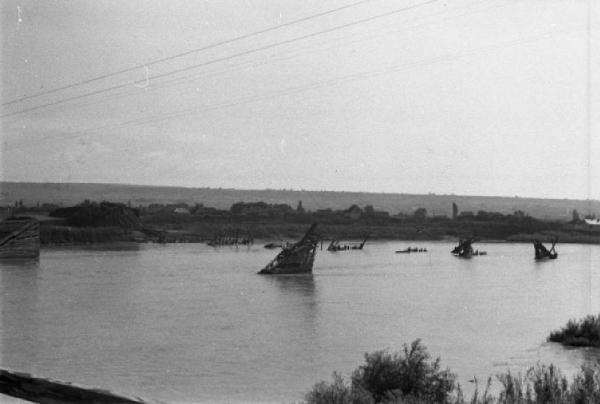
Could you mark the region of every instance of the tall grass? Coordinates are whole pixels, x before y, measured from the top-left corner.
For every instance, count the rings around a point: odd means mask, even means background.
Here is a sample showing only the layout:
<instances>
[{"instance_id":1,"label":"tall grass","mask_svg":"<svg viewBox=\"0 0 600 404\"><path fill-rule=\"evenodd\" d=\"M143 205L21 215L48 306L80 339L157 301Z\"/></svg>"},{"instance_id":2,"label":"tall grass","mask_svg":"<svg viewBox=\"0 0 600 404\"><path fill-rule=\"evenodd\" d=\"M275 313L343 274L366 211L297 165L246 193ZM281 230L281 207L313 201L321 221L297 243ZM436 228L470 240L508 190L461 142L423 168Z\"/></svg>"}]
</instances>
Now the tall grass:
<instances>
[{"instance_id":1,"label":"tall grass","mask_svg":"<svg viewBox=\"0 0 600 404\"><path fill-rule=\"evenodd\" d=\"M365 355L365 363L356 369L347 383L339 373L334 373L332 382L319 381L306 395L305 399L308 404L495 404L585 404L600 403L600 365L584 365L571 381L567 380L555 366L539 365L531 368L523 375L515 375L508 371L495 376L500 386L499 392L495 395L490 394L491 377L481 393L477 386L470 398L466 398L456 380L456 376L449 370L440 370L440 359L431 360L426 348L418 339L409 346L405 346L402 352L393 354L386 351L379 351Z\"/></svg>"}]
</instances>

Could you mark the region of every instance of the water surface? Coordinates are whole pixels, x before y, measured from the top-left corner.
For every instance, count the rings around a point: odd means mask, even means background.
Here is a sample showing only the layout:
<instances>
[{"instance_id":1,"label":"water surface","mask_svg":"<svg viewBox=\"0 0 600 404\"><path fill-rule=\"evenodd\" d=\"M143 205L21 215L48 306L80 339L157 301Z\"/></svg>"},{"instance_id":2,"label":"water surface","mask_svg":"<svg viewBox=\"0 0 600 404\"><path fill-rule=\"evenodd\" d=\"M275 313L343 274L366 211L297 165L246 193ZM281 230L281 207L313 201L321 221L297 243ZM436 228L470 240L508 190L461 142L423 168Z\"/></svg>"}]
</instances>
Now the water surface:
<instances>
[{"instance_id":1,"label":"water surface","mask_svg":"<svg viewBox=\"0 0 600 404\"><path fill-rule=\"evenodd\" d=\"M123 393L172 402L289 402L299 399L316 381L328 379L335 369L347 375L361 363L365 352L386 348L396 350L420 337L431 353L458 374L461 384L469 392L473 375L482 380L508 368L521 373L536 362L555 363L569 375L583 363L599 357L594 349L566 349L544 341L550 330L563 326L567 320L600 311L600 277L591 265L600 262L600 246L560 245L559 259L537 264L533 259L533 248L526 244L476 244L490 255L465 260L450 256L451 243L440 242L372 242L363 251L317 252L313 275L271 277L255 275L277 252L257 245L251 248L212 248L201 244L143 245L123 250L43 249L39 262L0 263L0 366L85 385L105 387ZM393 254L409 245L427 247L427 254Z\"/></svg>"}]
</instances>

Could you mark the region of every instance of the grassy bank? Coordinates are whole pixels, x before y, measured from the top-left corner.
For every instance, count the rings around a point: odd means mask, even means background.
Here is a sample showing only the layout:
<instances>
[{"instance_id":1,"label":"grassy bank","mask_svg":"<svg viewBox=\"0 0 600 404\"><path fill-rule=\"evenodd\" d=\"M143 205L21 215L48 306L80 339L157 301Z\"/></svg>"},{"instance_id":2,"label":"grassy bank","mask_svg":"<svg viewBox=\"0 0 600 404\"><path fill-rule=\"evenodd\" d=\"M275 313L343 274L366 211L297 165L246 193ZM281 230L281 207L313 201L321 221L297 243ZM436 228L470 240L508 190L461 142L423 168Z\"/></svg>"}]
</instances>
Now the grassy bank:
<instances>
[{"instance_id":1,"label":"grassy bank","mask_svg":"<svg viewBox=\"0 0 600 404\"><path fill-rule=\"evenodd\" d=\"M548 338L548 341L560 343L567 346L582 347L600 347L600 313L598 316L590 315L580 320L570 320L562 329L552 332Z\"/></svg>"},{"instance_id":2,"label":"grassy bank","mask_svg":"<svg viewBox=\"0 0 600 404\"><path fill-rule=\"evenodd\" d=\"M361 240L368 234L370 240L455 240L475 236L477 241L483 242L488 241L531 242L533 238L545 241L557 236L560 243L581 243L600 244L600 234L590 234L549 230L542 231L522 232L517 228L513 234L509 231L496 231L494 227L483 231L481 223L474 227L464 226L457 228L445 225L417 225L413 223L399 223L387 225L366 224L362 223L336 224L319 223L318 231L324 239ZM244 236L249 235L256 239L275 240L284 239L297 239L304 234L310 223L263 222L251 221L205 222L199 221L164 224L162 227L170 233L179 234L182 240L208 240L218 236Z\"/></svg>"},{"instance_id":3,"label":"grassy bank","mask_svg":"<svg viewBox=\"0 0 600 404\"><path fill-rule=\"evenodd\" d=\"M84 244L103 243L130 242L141 241L141 236L137 233L128 229L117 227L77 227L46 225L40 226L40 241L42 245L65 245Z\"/></svg>"},{"instance_id":4,"label":"grassy bank","mask_svg":"<svg viewBox=\"0 0 600 404\"><path fill-rule=\"evenodd\" d=\"M490 393L491 377L483 389L476 389L471 397L465 397L456 379L456 375L448 369L442 369L439 358L432 361L425 346L418 340L405 347L402 352L393 354L386 351L380 351L365 354L365 363L355 370L348 381L335 372L331 383L323 381L315 384L305 397L307 404L373 404L377 403L394 404L558 404L583 404L600 403L600 366L585 366L570 380L564 377L556 367L539 365L528 370L525 375L514 375L509 372L499 374L495 377L500 384L500 391L495 396Z\"/></svg>"},{"instance_id":5,"label":"grassy bank","mask_svg":"<svg viewBox=\"0 0 600 404\"><path fill-rule=\"evenodd\" d=\"M533 239L547 240L558 235L560 243L581 243L600 244L600 236L552 231L521 233L511 235L491 233L481 237L477 232L464 229L460 231L445 227L428 227L421 231L414 224L402 225L334 224L319 224L319 231L324 239L361 240L368 234L370 240L440 240L449 239L454 240L476 234L479 242L492 241L529 242ZM305 223L251 222L187 222L166 224L159 228L165 230L164 241L169 243L188 242L203 242L219 236L232 237L237 236L241 237L250 236L255 239L272 240L296 240L304 234L309 225ZM136 241L142 242L151 240L139 231L117 227L79 227L44 224L41 227L41 241L43 245L56 244L83 244L103 242Z\"/></svg>"}]
</instances>

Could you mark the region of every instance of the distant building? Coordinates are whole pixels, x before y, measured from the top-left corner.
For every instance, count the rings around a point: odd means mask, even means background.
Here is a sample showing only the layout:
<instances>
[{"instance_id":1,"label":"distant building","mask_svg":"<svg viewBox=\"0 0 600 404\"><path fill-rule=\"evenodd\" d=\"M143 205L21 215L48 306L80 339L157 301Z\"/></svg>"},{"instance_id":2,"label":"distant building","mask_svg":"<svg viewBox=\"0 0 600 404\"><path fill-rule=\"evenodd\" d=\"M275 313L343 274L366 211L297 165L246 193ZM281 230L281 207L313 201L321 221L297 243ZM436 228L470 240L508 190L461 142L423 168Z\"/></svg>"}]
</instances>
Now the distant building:
<instances>
[{"instance_id":1,"label":"distant building","mask_svg":"<svg viewBox=\"0 0 600 404\"><path fill-rule=\"evenodd\" d=\"M181 207L176 207L173 212L177 214L185 214L189 215L190 213L189 209Z\"/></svg>"},{"instance_id":2,"label":"distant building","mask_svg":"<svg viewBox=\"0 0 600 404\"><path fill-rule=\"evenodd\" d=\"M362 209L358 206L353 204L350 208L345 211L344 212L344 216L348 218L353 220L357 220L360 219L363 213Z\"/></svg>"}]
</instances>

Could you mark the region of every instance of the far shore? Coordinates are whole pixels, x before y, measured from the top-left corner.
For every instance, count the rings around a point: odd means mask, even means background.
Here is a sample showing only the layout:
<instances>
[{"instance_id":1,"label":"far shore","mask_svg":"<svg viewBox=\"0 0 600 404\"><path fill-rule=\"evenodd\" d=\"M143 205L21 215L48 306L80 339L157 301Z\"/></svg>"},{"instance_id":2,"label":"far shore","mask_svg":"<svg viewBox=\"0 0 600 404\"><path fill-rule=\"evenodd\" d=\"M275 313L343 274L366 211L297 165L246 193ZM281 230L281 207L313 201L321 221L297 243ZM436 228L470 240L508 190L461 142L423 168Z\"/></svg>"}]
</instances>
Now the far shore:
<instances>
[{"instance_id":1,"label":"far shore","mask_svg":"<svg viewBox=\"0 0 600 404\"><path fill-rule=\"evenodd\" d=\"M183 243L212 241L216 244L245 244L252 240L275 242L298 240L312 223L318 223L318 232L324 241L338 240L357 241L365 240L426 241L473 239L477 242L530 242L535 238L543 243L555 239L562 243L600 244L600 226L589 225L574 210L571 221L541 220L521 211L506 214L481 210L477 212L460 212L454 203L452 216L430 214L425 208L419 207L408 213L391 214L368 205L361 207L355 204L345 209L308 211L304 209L301 202L294 208L285 204L268 204L264 202L237 202L227 210L208 207L198 204L192 206L184 204L168 205L160 204L134 207L127 204L85 201L73 207L59 207L47 205L27 207L20 202L11 208L5 208L3 215L30 216L40 221L40 240L42 245L73 245L124 242L136 242Z\"/></svg>"},{"instance_id":2,"label":"far shore","mask_svg":"<svg viewBox=\"0 0 600 404\"><path fill-rule=\"evenodd\" d=\"M160 242L155 238L149 237L138 231L131 231L115 228L76 228L57 226L42 226L42 248L63 247L78 247L105 246L113 248L124 246L148 243L166 244L179 243L207 243L219 235L232 233L230 225L220 227L211 225L199 232L168 230L164 231L164 237ZM271 243L293 242L303 235L306 225L293 226L283 225L279 227L271 224L266 232L264 228L257 232L254 226L245 227L241 224L238 229L239 234L257 234L253 239L252 244L257 245ZM600 236L588 237L583 237L579 235L561 234L557 232L544 232L540 233L511 235L505 239L493 238L476 238L476 243L531 243L532 238L545 241L558 235L560 244L600 244ZM436 241L457 242L461 237L444 234L416 235L400 231L397 236L389 235L390 229L381 229L370 227L368 241L417 243L427 241ZM358 230L352 227L338 226L334 227L322 226L324 244L334 239L341 241L356 242L363 241L368 230ZM240 241L238 245L243 246Z\"/></svg>"}]
</instances>

